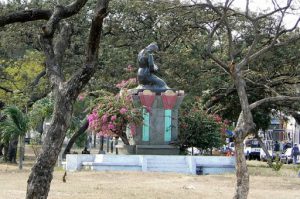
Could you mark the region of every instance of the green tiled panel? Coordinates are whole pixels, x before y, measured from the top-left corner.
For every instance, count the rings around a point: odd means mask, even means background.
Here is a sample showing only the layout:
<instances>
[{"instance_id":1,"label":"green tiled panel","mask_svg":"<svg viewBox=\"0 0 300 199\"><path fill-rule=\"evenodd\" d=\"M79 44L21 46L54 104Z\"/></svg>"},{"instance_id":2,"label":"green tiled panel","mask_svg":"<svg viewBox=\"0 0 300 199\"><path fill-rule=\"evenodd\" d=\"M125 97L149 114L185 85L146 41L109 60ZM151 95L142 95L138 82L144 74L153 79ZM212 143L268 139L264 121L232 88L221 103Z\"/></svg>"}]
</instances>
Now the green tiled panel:
<instances>
[{"instance_id":1,"label":"green tiled panel","mask_svg":"<svg viewBox=\"0 0 300 199\"><path fill-rule=\"evenodd\" d=\"M171 140L171 130L172 116L171 118L172 111L170 110L165 110L165 134L164 138L166 142L172 141Z\"/></svg>"},{"instance_id":2,"label":"green tiled panel","mask_svg":"<svg viewBox=\"0 0 300 199\"><path fill-rule=\"evenodd\" d=\"M149 112L145 109L143 109L143 119L144 117L143 126L142 141L149 141L149 131L150 121Z\"/></svg>"}]
</instances>

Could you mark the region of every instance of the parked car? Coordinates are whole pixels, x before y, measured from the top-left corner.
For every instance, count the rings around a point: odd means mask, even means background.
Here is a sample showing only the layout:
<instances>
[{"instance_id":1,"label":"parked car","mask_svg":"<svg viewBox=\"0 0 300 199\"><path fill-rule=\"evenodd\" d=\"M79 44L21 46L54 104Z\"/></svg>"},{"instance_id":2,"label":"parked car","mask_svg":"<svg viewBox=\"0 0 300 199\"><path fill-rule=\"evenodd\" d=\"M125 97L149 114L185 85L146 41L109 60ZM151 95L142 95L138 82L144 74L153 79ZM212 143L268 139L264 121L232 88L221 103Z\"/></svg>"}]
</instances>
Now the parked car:
<instances>
[{"instance_id":1,"label":"parked car","mask_svg":"<svg viewBox=\"0 0 300 199\"><path fill-rule=\"evenodd\" d=\"M244 141L244 152L246 159L251 160L255 159L260 160L260 152L261 148L259 143L257 139L249 139Z\"/></svg>"},{"instance_id":2,"label":"parked car","mask_svg":"<svg viewBox=\"0 0 300 199\"><path fill-rule=\"evenodd\" d=\"M292 152L292 148L287 148L286 150L281 153L283 154L280 154L280 160L282 163L289 164L293 162L293 158L291 154Z\"/></svg>"}]
</instances>

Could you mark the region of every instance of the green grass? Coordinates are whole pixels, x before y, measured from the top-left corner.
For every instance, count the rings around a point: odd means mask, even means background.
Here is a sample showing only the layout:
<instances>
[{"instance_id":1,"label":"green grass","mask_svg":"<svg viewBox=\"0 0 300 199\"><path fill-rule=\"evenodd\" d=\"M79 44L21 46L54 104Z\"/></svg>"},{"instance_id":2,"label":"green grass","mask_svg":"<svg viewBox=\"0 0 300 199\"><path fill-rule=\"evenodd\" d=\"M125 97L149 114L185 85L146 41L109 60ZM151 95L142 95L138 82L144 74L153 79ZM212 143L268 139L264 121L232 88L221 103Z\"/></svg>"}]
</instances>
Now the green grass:
<instances>
[{"instance_id":1,"label":"green grass","mask_svg":"<svg viewBox=\"0 0 300 199\"><path fill-rule=\"evenodd\" d=\"M249 174L253 176L263 176L286 177L296 177L298 174L299 169L299 165L296 166L291 164L290 165L286 164L285 163L279 171L274 171L272 168L268 167L267 163L266 162L254 161L247 161L248 168L249 170Z\"/></svg>"}]
</instances>

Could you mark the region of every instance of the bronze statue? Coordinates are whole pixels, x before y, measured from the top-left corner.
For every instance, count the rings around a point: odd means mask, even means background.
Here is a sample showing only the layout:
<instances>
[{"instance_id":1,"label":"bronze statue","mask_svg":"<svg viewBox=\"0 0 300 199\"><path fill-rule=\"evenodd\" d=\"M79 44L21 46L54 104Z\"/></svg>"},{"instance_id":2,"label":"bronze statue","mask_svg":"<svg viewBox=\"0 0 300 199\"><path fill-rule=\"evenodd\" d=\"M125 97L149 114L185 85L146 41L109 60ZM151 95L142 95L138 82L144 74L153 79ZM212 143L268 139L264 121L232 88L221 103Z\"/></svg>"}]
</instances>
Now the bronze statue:
<instances>
[{"instance_id":1,"label":"bronze statue","mask_svg":"<svg viewBox=\"0 0 300 199\"><path fill-rule=\"evenodd\" d=\"M160 78L153 74L154 73L158 70L157 66L154 62L153 53L158 51L159 50L157 44L154 42L150 44L145 48L139 52L138 57L138 65L139 67L137 77L139 84L140 84L138 88L142 89L157 90L165 90L170 89L164 81Z\"/></svg>"}]
</instances>

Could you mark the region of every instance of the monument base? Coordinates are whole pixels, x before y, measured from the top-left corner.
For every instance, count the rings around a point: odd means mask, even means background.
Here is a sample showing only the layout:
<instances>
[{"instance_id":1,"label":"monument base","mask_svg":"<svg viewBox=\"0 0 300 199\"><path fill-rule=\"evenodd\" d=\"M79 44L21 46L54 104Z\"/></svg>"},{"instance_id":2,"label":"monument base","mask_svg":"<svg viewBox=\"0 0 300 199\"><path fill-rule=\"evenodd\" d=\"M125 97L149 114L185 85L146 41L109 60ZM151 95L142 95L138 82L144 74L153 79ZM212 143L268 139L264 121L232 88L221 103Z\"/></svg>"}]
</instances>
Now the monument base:
<instances>
[{"instance_id":1,"label":"monument base","mask_svg":"<svg viewBox=\"0 0 300 199\"><path fill-rule=\"evenodd\" d=\"M135 145L116 145L116 149L118 150L118 154L123 155L132 155L136 154L136 149Z\"/></svg>"},{"instance_id":2,"label":"monument base","mask_svg":"<svg viewBox=\"0 0 300 199\"><path fill-rule=\"evenodd\" d=\"M136 145L136 154L141 155L179 155L179 147L170 145Z\"/></svg>"},{"instance_id":3,"label":"monument base","mask_svg":"<svg viewBox=\"0 0 300 199\"><path fill-rule=\"evenodd\" d=\"M179 155L179 147L170 145L117 145L116 147L118 150L118 154L123 155Z\"/></svg>"}]
</instances>

